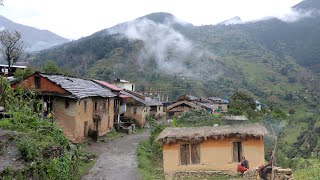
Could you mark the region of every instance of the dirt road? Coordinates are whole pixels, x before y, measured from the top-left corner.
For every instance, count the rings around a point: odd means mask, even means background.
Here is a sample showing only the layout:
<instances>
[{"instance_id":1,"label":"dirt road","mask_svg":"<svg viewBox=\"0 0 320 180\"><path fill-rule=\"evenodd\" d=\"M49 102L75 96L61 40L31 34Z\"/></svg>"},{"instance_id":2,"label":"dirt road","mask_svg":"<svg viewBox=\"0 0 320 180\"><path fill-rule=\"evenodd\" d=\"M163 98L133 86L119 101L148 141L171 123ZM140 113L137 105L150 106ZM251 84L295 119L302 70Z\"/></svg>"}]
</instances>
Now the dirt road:
<instances>
[{"instance_id":1,"label":"dirt road","mask_svg":"<svg viewBox=\"0 0 320 180\"><path fill-rule=\"evenodd\" d=\"M149 131L147 130L143 132L136 134L126 136L122 138L118 139L92 147L94 152L100 154L95 165L88 173L88 174L83 177L82 176L82 180L139 180L140 176L137 169L137 164L135 151L138 143L143 140L147 139L149 136Z\"/></svg>"}]
</instances>

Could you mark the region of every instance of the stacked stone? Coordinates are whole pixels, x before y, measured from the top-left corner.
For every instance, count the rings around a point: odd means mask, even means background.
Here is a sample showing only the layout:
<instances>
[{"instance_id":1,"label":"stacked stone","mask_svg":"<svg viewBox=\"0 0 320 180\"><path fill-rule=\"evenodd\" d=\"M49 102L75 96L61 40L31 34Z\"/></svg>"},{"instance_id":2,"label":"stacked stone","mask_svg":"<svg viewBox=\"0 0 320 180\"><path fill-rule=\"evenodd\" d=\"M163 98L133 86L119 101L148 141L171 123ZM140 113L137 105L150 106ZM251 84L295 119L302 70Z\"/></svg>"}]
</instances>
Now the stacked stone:
<instances>
[{"instance_id":1,"label":"stacked stone","mask_svg":"<svg viewBox=\"0 0 320 180\"><path fill-rule=\"evenodd\" d=\"M293 174L291 169L285 169L278 167L274 167L273 171L274 173L274 180L293 180ZM249 170L244 174L244 178L250 180L254 180L259 179L258 171L256 170ZM272 173L271 172L267 175L267 179L270 180L271 180Z\"/></svg>"},{"instance_id":2,"label":"stacked stone","mask_svg":"<svg viewBox=\"0 0 320 180\"><path fill-rule=\"evenodd\" d=\"M174 174L174 178L171 179L178 180L182 180L186 178L203 178L205 179L215 177L231 177L229 178L238 177L239 175L239 174L234 172L220 171L189 171L185 172L179 172ZM167 178L165 179L169 179L171 178Z\"/></svg>"}]
</instances>

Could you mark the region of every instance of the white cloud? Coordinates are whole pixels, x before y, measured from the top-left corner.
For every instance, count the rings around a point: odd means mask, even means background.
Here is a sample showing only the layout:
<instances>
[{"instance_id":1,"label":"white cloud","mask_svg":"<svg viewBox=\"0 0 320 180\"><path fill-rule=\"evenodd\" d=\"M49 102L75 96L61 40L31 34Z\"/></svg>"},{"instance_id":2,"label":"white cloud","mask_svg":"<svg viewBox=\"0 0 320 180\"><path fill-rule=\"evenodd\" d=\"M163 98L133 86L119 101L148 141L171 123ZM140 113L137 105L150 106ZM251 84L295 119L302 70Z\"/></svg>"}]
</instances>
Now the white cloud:
<instances>
[{"instance_id":1,"label":"white cloud","mask_svg":"<svg viewBox=\"0 0 320 180\"><path fill-rule=\"evenodd\" d=\"M62 36L73 39L89 35L97 31L117 24L126 21L154 12L168 12L174 14L179 18L197 25L206 24L213 24L235 16L240 16L243 20L247 21L259 19L266 16L284 16L291 12L290 7L302 0L187 0L103 0L90 0L92 1L79 0L4 0L5 6L0 7L0 14L16 22L36 27L42 29L47 29Z\"/></svg>"}]
</instances>

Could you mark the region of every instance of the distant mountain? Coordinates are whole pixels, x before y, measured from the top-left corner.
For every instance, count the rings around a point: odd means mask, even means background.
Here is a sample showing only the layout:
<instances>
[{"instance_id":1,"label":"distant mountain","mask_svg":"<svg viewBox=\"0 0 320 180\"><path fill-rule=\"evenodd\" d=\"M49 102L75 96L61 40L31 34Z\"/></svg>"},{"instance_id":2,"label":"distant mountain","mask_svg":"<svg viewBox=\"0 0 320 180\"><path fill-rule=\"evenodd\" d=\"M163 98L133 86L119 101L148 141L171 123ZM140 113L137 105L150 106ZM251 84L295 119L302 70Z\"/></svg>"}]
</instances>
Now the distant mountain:
<instances>
[{"instance_id":1,"label":"distant mountain","mask_svg":"<svg viewBox=\"0 0 320 180\"><path fill-rule=\"evenodd\" d=\"M0 15L0 29L16 30L20 32L22 34L22 38L24 42L25 51L29 52L32 51L37 51L48 48L70 41L67 39L59 36L47 30L41 30L28 26L16 23Z\"/></svg>"},{"instance_id":2,"label":"distant mountain","mask_svg":"<svg viewBox=\"0 0 320 180\"><path fill-rule=\"evenodd\" d=\"M92 35L48 50L44 50L35 57L32 63L38 66L43 66L46 60L55 60L58 65L74 71L77 75L99 79L110 80L118 77L141 83L136 88L143 90L153 84L155 89L170 89L169 94L173 98L184 93L194 94L199 96L220 95L227 95L232 93L237 89L246 89L255 95L277 104L287 103L284 99L288 93L299 93L299 98L310 95L305 93L306 88L311 94L317 94L319 87L315 84L319 83L320 52L319 35L320 22L317 18L309 17L295 22L289 23L276 19L272 19L251 23L231 24L227 26L223 25L215 25L197 26L179 21L173 15L166 13L153 13L129 22L125 22L110 28L102 30ZM320 98L316 95L307 103L313 104L313 98Z\"/></svg>"},{"instance_id":3,"label":"distant mountain","mask_svg":"<svg viewBox=\"0 0 320 180\"><path fill-rule=\"evenodd\" d=\"M242 21L240 17L236 16L236 17L231 18L227 20L223 21L217 24L220 25L229 25L238 24L242 23Z\"/></svg>"},{"instance_id":4,"label":"distant mountain","mask_svg":"<svg viewBox=\"0 0 320 180\"><path fill-rule=\"evenodd\" d=\"M320 1L318 0L305 0L303 1L298 4L292 7L295 9L300 10L320 10Z\"/></svg>"}]
</instances>

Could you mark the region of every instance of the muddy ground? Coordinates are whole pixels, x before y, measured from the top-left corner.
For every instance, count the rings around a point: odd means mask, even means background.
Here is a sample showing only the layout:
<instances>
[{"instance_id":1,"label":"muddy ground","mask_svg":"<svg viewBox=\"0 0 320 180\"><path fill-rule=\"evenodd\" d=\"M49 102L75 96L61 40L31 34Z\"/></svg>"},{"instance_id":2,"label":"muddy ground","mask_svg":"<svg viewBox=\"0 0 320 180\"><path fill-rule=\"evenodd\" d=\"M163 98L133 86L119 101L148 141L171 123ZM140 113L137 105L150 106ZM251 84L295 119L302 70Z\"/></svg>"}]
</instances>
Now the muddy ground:
<instances>
[{"instance_id":1,"label":"muddy ground","mask_svg":"<svg viewBox=\"0 0 320 180\"><path fill-rule=\"evenodd\" d=\"M96 143L89 146L87 150L94 152L99 156L96 163L92 169L81 179L84 180L137 180L141 179L141 178L138 172L136 157L135 151L138 143L143 140L147 139L149 136L149 130L144 131L136 134L128 135L118 139L112 140L107 140L106 143Z\"/></svg>"}]
</instances>

